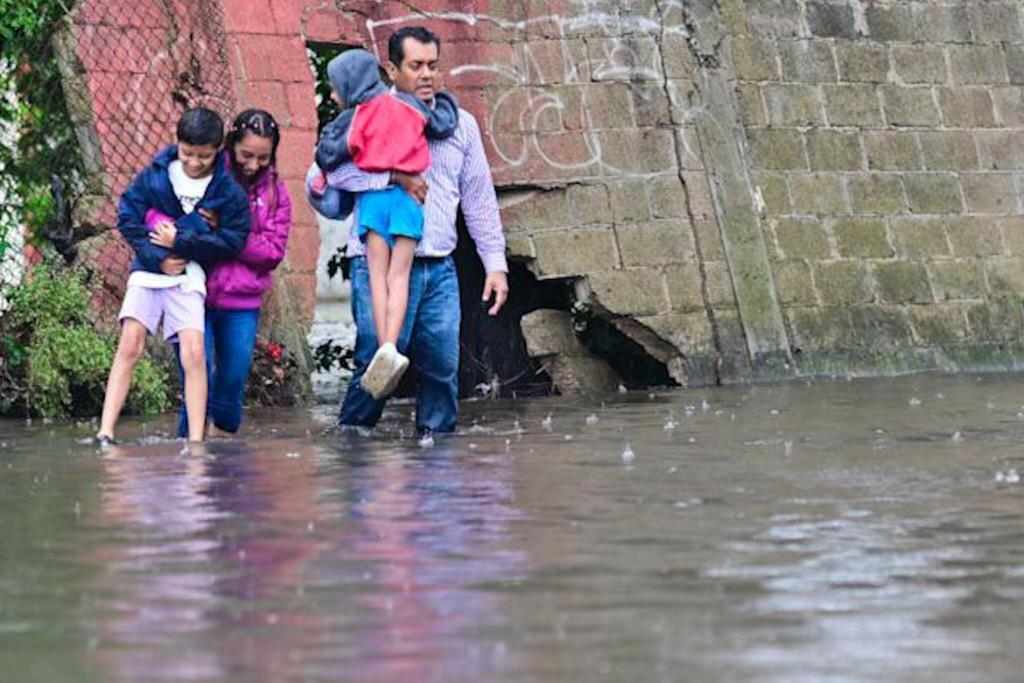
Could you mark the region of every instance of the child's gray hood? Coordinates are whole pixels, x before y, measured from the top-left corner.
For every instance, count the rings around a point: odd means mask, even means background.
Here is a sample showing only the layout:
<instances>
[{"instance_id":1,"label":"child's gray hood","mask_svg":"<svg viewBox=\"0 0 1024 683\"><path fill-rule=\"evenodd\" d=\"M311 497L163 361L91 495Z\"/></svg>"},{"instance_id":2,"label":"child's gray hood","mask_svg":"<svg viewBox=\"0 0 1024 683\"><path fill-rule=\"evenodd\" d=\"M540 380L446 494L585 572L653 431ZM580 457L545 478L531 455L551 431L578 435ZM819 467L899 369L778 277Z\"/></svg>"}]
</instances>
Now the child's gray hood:
<instances>
[{"instance_id":1,"label":"child's gray hood","mask_svg":"<svg viewBox=\"0 0 1024 683\"><path fill-rule=\"evenodd\" d=\"M337 56L328 63L327 71L329 80L333 88L343 100L345 108L351 108L386 91L386 87L380 79L379 64L376 58L364 49L350 49Z\"/></svg>"}]
</instances>

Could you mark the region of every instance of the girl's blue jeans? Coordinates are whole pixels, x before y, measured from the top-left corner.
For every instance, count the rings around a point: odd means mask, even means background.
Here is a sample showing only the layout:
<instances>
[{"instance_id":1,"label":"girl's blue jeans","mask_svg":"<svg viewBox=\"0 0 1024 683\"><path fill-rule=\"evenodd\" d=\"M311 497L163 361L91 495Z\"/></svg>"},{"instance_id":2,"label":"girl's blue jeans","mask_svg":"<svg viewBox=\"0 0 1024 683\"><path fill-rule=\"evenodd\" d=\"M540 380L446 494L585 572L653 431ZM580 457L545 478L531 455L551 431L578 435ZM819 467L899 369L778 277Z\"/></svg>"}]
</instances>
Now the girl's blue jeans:
<instances>
[{"instance_id":1,"label":"girl's blue jeans","mask_svg":"<svg viewBox=\"0 0 1024 683\"><path fill-rule=\"evenodd\" d=\"M241 422L246 383L250 373L260 316L260 309L242 310L223 310L207 309L205 320L205 348L209 395L208 393L207 416L217 428L227 432L237 432ZM188 433L187 417L183 405L179 414L178 435L184 438Z\"/></svg>"}]
</instances>

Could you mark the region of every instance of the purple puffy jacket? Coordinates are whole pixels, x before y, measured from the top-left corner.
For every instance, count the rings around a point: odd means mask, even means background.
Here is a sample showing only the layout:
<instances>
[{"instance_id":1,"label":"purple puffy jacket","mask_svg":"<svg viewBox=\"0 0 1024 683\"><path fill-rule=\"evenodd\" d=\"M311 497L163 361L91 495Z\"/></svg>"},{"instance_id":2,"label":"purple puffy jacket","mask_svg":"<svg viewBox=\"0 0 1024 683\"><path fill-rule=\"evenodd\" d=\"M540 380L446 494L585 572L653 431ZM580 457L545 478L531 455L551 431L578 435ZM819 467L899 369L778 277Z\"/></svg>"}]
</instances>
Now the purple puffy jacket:
<instances>
[{"instance_id":1,"label":"purple puffy jacket","mask_svg":"<svg viewBox=\"0 0 1024 683\"><path fill-rule=\"evenodd\" d=\"M207 274L206 308L230 310L259 309L262 303L262 296L272 285L271 273L284 258L291 221L291 201L285 184L273 169L268 169L255 184L248 188L252 224L245 246L235 259L218 262ZM147 226L151 228L168 218L157 211L151 210L146 215Z\"/></svg>"}]
</instances>

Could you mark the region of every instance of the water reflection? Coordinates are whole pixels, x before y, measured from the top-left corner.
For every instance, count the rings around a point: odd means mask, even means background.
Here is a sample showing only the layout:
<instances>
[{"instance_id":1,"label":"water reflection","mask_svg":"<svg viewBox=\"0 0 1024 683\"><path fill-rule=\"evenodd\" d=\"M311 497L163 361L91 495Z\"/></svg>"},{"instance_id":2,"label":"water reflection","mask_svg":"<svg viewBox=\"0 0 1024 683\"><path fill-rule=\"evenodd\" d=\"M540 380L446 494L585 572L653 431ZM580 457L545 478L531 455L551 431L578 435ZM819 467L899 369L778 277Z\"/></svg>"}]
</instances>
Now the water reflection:
<instances>
[{"instance_id":1,"label":"water reflection","mask_svg":"<svg viewBox=\"0 0 1024 683\"><path fill-rule=\"evenodd\" d=\"M918 377L876 382L836 382L617 395L593 402L537 401L467 403L462 433L422 449L410 434L408 410L398 408L374 437L322 433L320 416L299 412L258 415L247 438L210 443L205 454L184 454L178 442L142 439L122 449L100 453L78 442L79 431L0 423L0 477L0 655L5 671L28 672L19 680L152 681L517 680L820 681L1018 680L1021 667L1019 601L1024 595L1024 485L996 474L1023 470L1024 409L1015 379Z\"/></svg>"}]
</instances>

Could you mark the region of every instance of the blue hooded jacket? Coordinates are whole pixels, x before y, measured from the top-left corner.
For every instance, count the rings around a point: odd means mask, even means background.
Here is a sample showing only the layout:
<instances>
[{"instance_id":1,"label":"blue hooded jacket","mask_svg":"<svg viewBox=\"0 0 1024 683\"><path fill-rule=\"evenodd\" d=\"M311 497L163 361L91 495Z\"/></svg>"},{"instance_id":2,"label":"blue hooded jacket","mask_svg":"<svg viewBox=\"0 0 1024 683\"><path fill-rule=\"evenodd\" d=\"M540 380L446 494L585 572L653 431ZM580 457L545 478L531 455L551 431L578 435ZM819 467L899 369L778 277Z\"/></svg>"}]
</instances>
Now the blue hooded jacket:
<instances>
[{"instance_id":1,"label":"blue hooded jacket","mask_svg":"<svg viewBox=\"0 0 1024 683\"><path fill-rule=\"evenodd\" d=\"M199 263L208 272L213 263L234 258L244 248L250 229L250 212L247 194L232 176L229 170L225 151L220 152L214 162L212 179L196 209L205 208L217 214L218 228L212 229L197 211L184 214L170 181L169 165L178 158L176 145L171 145L157 154L149 166L140 171L121 197L118 213L118 229L135 253L131 269L161 273L160 264L167 257L173 255ZM148 209L154 209L174 219L177 232L173 248L167 249L150 243L145 218Z\"/></svg>"}]
</instances>

